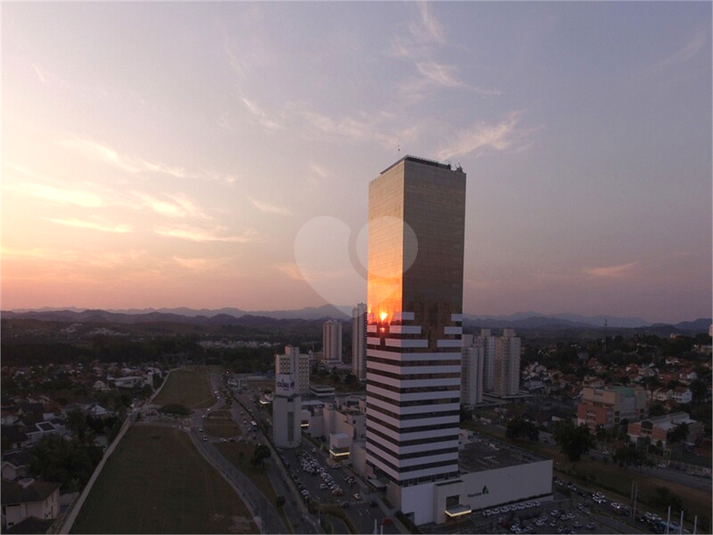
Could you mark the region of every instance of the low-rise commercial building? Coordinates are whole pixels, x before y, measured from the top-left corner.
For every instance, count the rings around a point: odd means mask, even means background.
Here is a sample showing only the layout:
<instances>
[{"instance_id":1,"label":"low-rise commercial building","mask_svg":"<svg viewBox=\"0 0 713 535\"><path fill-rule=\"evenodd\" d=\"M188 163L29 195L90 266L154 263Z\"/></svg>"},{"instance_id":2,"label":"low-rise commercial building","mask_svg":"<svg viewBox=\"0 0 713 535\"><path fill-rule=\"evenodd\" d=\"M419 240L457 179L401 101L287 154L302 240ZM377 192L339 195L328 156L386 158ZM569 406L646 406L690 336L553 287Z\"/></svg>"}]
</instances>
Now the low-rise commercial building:
<instances>
[{"instance_id":1,"label":"low-rise commercial building","mask_svg":"<svg viewBox=\"0 0 713 535\"><path fill-rule=\"evenodd\" d=\"M630 422L640 420L647 415L647 398L645 389L619 386L614 386L601 389L588 387L582 388L582 395L577 412L577 425L585 423L594 431L597 427L610 428L616 426L625 419Z\"/></svg>"},{"instance_id":2,"label":"low-rise commercial building","mask_svg":"<svg viewBox=\"0 0 713 535\"><path fill-rule=\"evenodd\" d=\"M688 413L682 412L678 412L658 417L650 418L637 422L628 423L627 432L631 442L641 446L646 443L656 446L660 441L662 447L666 448L669 438L669 433L673 431L678 425L684 424L688 426L688 431L687 442L694 442L703 435L703 427L702 422L691 419Z\"/></svg>"}]
</instances>

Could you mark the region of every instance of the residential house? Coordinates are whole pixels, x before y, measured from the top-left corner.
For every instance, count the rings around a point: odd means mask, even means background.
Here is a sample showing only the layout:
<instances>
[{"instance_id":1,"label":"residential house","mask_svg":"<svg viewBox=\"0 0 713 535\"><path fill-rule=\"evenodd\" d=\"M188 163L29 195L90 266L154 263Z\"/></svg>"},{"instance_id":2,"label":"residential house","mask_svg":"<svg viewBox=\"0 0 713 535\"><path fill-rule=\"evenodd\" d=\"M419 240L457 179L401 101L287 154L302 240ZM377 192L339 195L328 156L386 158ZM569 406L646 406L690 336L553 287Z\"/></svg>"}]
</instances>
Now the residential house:
<instances>
[{"instance_id":1,"label":"residential house","mask_svg":"<svg viewBox=\"0 0 713 535\"><path fill-rule=\"evenodd\" d=\"M690 389L684 386L680 386L675 388L672 392L671 399L677 403L682 404L690 403L692 400L692 393Z\"/></svg>"},{"instance_id":2,"label":"residential house","mask_svg":"<svg viewBox=\"0 0 713 535\"><path fill-rule=\"evenodd\" d=\"M28 517L35 517L41 519L54 519L60 514L59 497L60 483L42 482L29 478L17 482L2 480L2 493L1 497L3 530L12 527Z\"/></svg>"},{"instance_id":3,"label":"residential house","mask_svg":"<svg viewBox=\"0 0 713 535\"><path fill-rule=\"evenodd\" d=\"M44 435L58 434L58 428L52 423L47 421L43 421L37 423L32 426L28 426L25 430L25 434L29 437L31 443L34 443L40 440Z\"/></svg>"},{"instance_id":4,"label":"residential house","mask_svg":"<svg viewBox=\"0 0 713 535\"><path fill-rule=\"evenodd\" d=\"M17 424L15 425L2 425L0 431L3 441L7 443L8 450L19 450L30 444L30 439L26 434L22 425Z\"/></svg>"},{"instance_id":5,"label":"residential house","mask_svg":"<svg viewBox=\"0 0 713 535\"><path fill-rule=\"evenodd\" d=\"M29 463L29 455L26 449L21 451L7 453L2 456L2 462L1 473L2 479L12 481L23 478L27 475L27 467Z\"/></svg>"}]
</instances>

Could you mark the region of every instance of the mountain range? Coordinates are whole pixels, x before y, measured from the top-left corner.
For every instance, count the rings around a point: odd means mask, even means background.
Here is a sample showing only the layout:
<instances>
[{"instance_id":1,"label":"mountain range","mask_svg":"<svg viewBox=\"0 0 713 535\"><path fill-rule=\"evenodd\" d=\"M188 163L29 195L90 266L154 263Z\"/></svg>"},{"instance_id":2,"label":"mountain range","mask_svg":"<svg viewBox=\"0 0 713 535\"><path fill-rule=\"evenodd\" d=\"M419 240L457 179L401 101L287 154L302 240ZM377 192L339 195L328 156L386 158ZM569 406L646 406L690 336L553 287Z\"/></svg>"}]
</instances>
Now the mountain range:
<instances>
[{"instance_id":1,"label":"mountain range","mask_svg":"<svg viewBox=\"0 0 713 535\"><path fill-rule=\"evenodd\" d=\"M51 321L108 323L109 322L130 324L153 322L195 323L219 325L224 324L245 324L256 323L260 317L276 320L305 320L310 321L328 319L348 320L351 316L352 306L335 306L326 304L320 307L309 307L296 310L248 311L236 308L206 309L193 309L184 307L152 309L96 310L76 308L1 311L2 318L21 318ZM546 315L531 310L508 315L495 316L464 314L464 324L484 328L513 328L528 329L548 327L575 328L657 328L672 327L678 331L695 332L707 332L711 324L711 318L700 318L693 321L685 321L672 325L660 323L652 323L640 318L608 316L586 316L569 313Z\"/></svg>"}]
</instances>

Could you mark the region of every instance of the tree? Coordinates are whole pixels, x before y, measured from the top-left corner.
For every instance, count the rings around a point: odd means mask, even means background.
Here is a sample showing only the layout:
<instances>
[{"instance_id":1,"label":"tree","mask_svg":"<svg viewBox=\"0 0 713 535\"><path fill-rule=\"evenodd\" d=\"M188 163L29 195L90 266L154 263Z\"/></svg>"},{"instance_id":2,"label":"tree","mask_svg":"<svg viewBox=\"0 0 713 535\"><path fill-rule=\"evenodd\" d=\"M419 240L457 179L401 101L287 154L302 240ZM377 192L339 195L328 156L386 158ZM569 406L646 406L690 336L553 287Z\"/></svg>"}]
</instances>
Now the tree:
<instances>
[{"instance_id":1,"label":"tree","mask_svg":"<svg viewBox=\"0 0 713 535\"><path fill-rule=\"evenodd\" d=\"M690 383L689 388L692 394L692 399L694 403L699 403L705 400L707 393L707 389L706 385L701 379L696 379Z\"/></svg>"},{"instance_id":2,"label":"tree","mask_svg":"<svg viewBox=\"0 0 713 535\"><path fill-rule=\"evenodd\" d=\"M253 456L250 461L253 466L263 466L265 460L271 456L271 450L266 445L258 444L253 452Z\"/></svg>"},{"instance_id":3,"label":"tree","mask_svg":"<svg viewBox=\"0 0 713 535\"><path fill-rule=\"evenodd\" d=\"M684 423L680 423L672 430L668 434L668 438L669 442L673 443L682 442L686 440L689 434L689 429L688 424Z\"/></svg>"},{"instance_id":4,"label":"tree","mask_svg":"<svg viewBox=\"0 0 713 535\"><path fill-rule=\"evenodd\" d=\"M620 448L618 448L613 456L613 461L619 464L619 466L626 467L633 465L634 466L640 466L646 462L646 457L645 453L636 449L633 445L630 444Z\"/></svg>"},{"instance_id":5,"label":"tree","mask_svg":"<svg viewBox=\"0 0 713 535\"><path fill-rule=\"evenodd\" d=\"M579 460L583 454L587 453L589 449L595 447L595 439L590 433L586 423L576 426L572 420L561 420L554 425L553 438L560 447L560 451L568 456L570 461L575 462Z\"/></svg>"},{"instance_id":6,"label":"tree","mask_svg":"<svg viewBox=\"0 0 713 535\"><path fill-rule=\"evenodd\" d=\"M460 423L470 421L473 419L473 412L465 405L461 404L460 407Z\"/></svg>"},{"instance_id":7,"label":"tree","mask_svg":"<svg viewBox=\"0 0 713 535\"><path fill-rule=\"evenodd\" d=\"M39 440L29 452L29 473L35 477L41 477L44 481L58 482L65 488L75 491L80 490L88 481L102 456L102 451L100 447L83 444L76 440L68 441L56 435L46 435Z\"/></svg>"},{"instance_id":8,"label":"tree","mask_svg":"<svg viewBox=\"0 0 713 535\"><path fill-rule=\"evenodd\" d=\"M539 430L535 424L525 418L519 417L520 418L515 418L508 422L506 430L506 436L514 440L518 440L526 438L534 442L538 441L539 437Z\"/></svg>"},{"instance_id":9,"label":"tree","mask_svg":"<svg viewBox=\"0 0 713 535\"><path fill-rule=\"evenodd\" d=\"M84 442L86 440L89 428L86 415L82 411L77 408L75 408L67 414L67 419L66 424L73 434L80 442Z\"/></svg>"},{"instance_id":10,"label":"tree","mask_svg":"<svg viewBox=\"0 0 713 535\"><path fill-rule=\"evenodd\" d=\"M286 501L286 500L285 496L281 495L278 495L275 500L275 504L277 508L281 508L285 505Z\"/></svg>"},{"instance_id":11,"label":"tree","mask_svg":"<svg viewBox=\"0 0 713 535\"><path fill-rule=\"evenodd\" d=\"M189 416L191 413L190 409L189 409L184 405L176 403L169 404L165 404L158 410L164 414L168 414L180 416Z\"/></svg>"}]
</instances>

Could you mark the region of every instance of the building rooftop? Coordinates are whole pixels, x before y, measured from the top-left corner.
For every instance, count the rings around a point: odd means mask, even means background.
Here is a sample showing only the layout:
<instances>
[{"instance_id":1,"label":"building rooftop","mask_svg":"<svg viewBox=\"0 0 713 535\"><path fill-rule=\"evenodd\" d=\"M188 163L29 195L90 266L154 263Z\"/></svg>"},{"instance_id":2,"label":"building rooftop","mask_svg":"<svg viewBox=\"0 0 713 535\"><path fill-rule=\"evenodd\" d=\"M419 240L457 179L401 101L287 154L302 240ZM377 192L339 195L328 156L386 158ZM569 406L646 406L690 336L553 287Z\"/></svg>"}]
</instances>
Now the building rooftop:
<instances>
[{"instance_id":1,"label":"building rooftop","mask_svg":"<svg viewBox=\"0 0 713 535\"><path fill-rule=\"evenodd\" d=\"M495 469L518 465L544 461L546 458L525 450L470 431L469 438L465 440L465 446L459 450L459 466L461 473L469 473ZM463 434L461 434L461 445L464 440Z\"/></svg>"},{"instance_id":2,"label":"building rooftop","mask_svg":"<svg viewBox=\"0 0 713 535\"><path fill-rule=\"evenodd\" d=\"M445 164L431 160L426 159L409 155L406 155L382 171L381 174L383 174L397 165L403 161L409 161L425 165L429 165L435 167L451 170L451 164ZM456 171L462 171L459 167Z\"/></svg>"}]
</instances>

